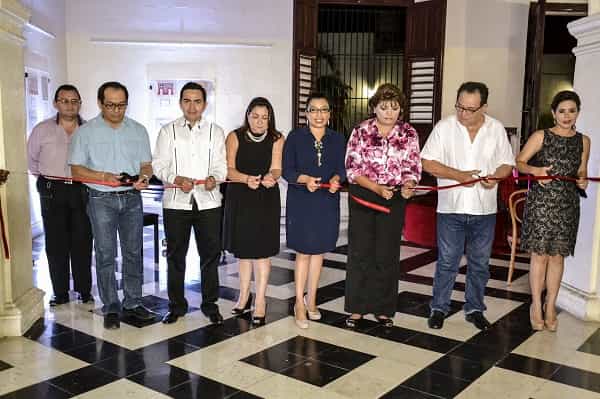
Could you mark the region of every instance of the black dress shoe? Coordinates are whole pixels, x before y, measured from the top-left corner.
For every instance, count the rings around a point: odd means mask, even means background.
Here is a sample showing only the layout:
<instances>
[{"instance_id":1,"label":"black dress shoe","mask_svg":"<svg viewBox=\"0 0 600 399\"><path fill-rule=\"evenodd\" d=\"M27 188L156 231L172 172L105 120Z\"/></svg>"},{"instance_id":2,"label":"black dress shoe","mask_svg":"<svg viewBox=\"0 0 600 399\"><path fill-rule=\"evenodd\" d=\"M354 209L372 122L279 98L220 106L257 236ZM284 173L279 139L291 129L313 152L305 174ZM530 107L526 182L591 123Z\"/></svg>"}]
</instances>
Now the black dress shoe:
<instances>
[{"instance_id":1,"label":"black dress shoe","mask_svg":"<svg viewBox=\"0 0 600 399\"><path fill-rule=\"evenodd\" d=\"M85 303L83 304L94 302L94 300L93 296L89 293L85 294L80 294L79 296L81 303Z\"/></svg>"},{"instance_id":2,"label":"black dress shoe","mask_svg":"<svg viewBox=\"0 0 600 399\"><path fill-rule=\"evenodd\" d=\"M466 315L465 320L475 325L478 329L482 330L486 330L490 328L491 327L491 323L485 318L482 312L478 311L477 311Z\"/></svg>"},{"instance_id":3,"label":"black dress shoe","mask_svg":"<svg viewBox=\"0 0 600 399\"><path fill-rule=\"evenodd\" d=\"M64 304L69 302L70 300L68 296L65 297L61 296L54 296L54 297L50 299L49 304L50 307L53 307Z\"/></svg>"},{"instance_id":4,"label":"black dress shoe","mask_svg":"<svg viewBox=\"0 0 600 399\"><path fill-rule=\"evenodd\" d=\"M433 329L442 329L445 317L446 316L442 312L437 310L433 310L428 320L428 326Z\"/></svg>"},{"instance_id":5,"label":"black dress shoe","mask_svg":"<svg viewBox=\"0 0 600 399\"><path fill-rule=\"evenodd\" d=\"M252 299L253 299L252 294L249 294L249 296L243 308L233 308L231 312L232 314L237 316L241 315L245 313L251 309Z\"/></svg>"},{"instance_id":6,"label":"black dress shoe","mask_svg":"<svg viewBox=\"0 0 600 399\"><path fill-rule=\"evenodd\" d=\"M212 313L208 316L211 323L216 324L222 324L223 322L223 318L219 311L218 310L213 313Z\"/></svg>"},{"instance_id":7,"label":"black dress shoe","mask_svg":"<svg viewBox=\"0 0 600 399\"><path fill-rule=\"evenodd\" d=\"M150 321L155 319L158 315L158 314L148 309L142 305L136 307L131 309L123 309L123 314L128 317L132 317L138 320L143 321Z\"/></svg>"},{"instance_id":8,"label":"black dress shoe","mask_svg":"<svg viewBox=\"0 0 600 399\"><path fill-rule=\"evenodd\" d=\"M118 313L107 313L104 317L104 328L107 329L116 329L120 328L120 322Z\"/></svg>"},{"instance_id":9,"label":"black dress shoe","mask_svg":"<svg viewBox=\"0 0 600 399\"><path fill-rule=\"evenodd\" d=\"M171 324L176 322L180 316L179 314L172 311L168 311L170 312L166 313L162 320L162 323L167 324Z\"/></svg>"},{"instance_id":10,"label":"black dress shoe","mask_svg":"<svg viewBox=\"0 0 600 399\"><path fill-rule=\"evenodd\" d=\"M394 323L393 324L393 319L385 317L376 316L376 321L377 319L378 324L384 327L393 327Z\"/></svg>"}]
</instances>

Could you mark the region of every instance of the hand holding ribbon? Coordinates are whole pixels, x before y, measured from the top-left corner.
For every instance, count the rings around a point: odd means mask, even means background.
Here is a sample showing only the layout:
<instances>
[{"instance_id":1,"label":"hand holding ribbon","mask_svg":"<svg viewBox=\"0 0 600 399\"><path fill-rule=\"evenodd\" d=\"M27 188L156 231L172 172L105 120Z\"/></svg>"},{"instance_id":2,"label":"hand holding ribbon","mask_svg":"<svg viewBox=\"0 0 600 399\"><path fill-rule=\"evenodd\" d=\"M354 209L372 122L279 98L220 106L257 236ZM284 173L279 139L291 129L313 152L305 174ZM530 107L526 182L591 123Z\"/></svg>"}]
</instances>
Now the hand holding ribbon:
<instances>
[{"instance_id":1,"label":"hand holding ribbon","mask_svg":"<svg viewBox=\"0 0 600 399\"><path fill-rule=\"evenodd\" d=\"M136 182L133 183L133 187L137 190L140 191L148 188L149 184L149 177L145 175L140 175Z\"/></svg>"},{"instance_id":2,"label":"hand holding ribbon","mask_svg":"<svg viewBox=\"0 0 600 399\"><path fill-rule=\"evenodd\" d=\"M206 191L211 191L216 188L217 184L216 180L213 176L209 176L205 179L204 186Z\"/></svg>"},{"instance_id":3,"label":"hand holding ribbon","mask_svg":"<svg viewBox=\"0 0 600 399\"><path fill-rule=\"evenodd\" d=\"M254 176L250 175L248 175L246 179L246 184L250 189L255 190L260 186L261 180L261 175Z\"/></svg>"},{"instance_id":4,"label":"hand holding ribbon","mask_svg":"<svg viewBox=\"0 0 600 399\"><path fill-rule=\"evenodd\" d=\"M180 188L184 193L188 193L193 189L194 185L194 181L191 179L187 177L181 176L177 176L174 180L174 184Z\"/></svg>"},{"instance_id":5,"label":"hand holding ribbon","mask_svg":"<svg viewBox=\"0 0 600 399\"><path fill-rule=\"evenodd\" d=\"M321 179L320 177L316 177L308 176L307 182L306 185L307 190L311 192L314 192L320 188L321 188Z\"/></svg>"},{"instance_id":6,"label":"hand holding ribbon","mask_svg":"<svg viewBox=\"0 0 600 399\"><path fill-rule=\"evenodd\" d=\"M394 193L394 187L392 187L384 185L377 184L374 191L377 194L383 198L387 200L389 200L393 197Z\"/></svg>"},{"instance_id":7,"label":"hand holding ribbon","mask_svg":"<svg viewBox=\"0 0 600 399\"><path fill-rule=\"evenodd\" d=\"M403 198L408 199L409 199L415 195L415 191L414 189L416 186L416 181L412 180L409 181L402 185L401 190L401 194Z\"/></svg>"},{"instance_id":8,"label":"hand holding ribbon","mask_svg":"<svg viewBox=\"0 0 600 399\"><path fill-rule=\"evenodd\" d=\"M536 168L536 172L535 174L537 177L542 176L550 176L548 173L552 167L552 165L545 167L540 167ZM552 181L552 179L537 179L538 183L543 187L548 183Z\"/></svg>"},{"instance_id":9,"label":"hand holding ribbon","mask_svg":"<svg viewBox=\"0 0 600 399\"><path fill-rule=\"evenodd\" d=\"M576 184L579 189L584 190L587 188L589 180L585 177L587 176L579 176L576 181Z\"/></svg>"},{"instance_id":10,"label":"hand holding ribbon","mask_svg":"<svg viewBox=\"0 0 600 399\"><path fill-rule=\"evenodd\" d=\"M473 187L477 181L473 181L474 179L478 179L481 172L480 170L472 170L464 171L458 170L454 179L454 180L458 181L462 185L466 187Z\"/></svg>"},{"instance_id":11,"label":"hand holding ribbon","mask_svg":"<svg viewBox=\"0 0 600 399\"><path fill-rule=\"evenodd\" d=\"M266 188L270 188L274 187L277 183L276 179L274 177L271 172L268 172L263 178L261 182L262 185Z\"/></svg>"},{"instance_id":12,"label":"hand holding ribbon","mask_svg":"<svg viewBox=\"0 0 600 399\"><path fill-rule=\"evenodd\" d=\"M329 181L329 192L333 194L337 192L341 187L340 181L340 177L338 175L334 175Z\"/></svg>"}]
</instances>

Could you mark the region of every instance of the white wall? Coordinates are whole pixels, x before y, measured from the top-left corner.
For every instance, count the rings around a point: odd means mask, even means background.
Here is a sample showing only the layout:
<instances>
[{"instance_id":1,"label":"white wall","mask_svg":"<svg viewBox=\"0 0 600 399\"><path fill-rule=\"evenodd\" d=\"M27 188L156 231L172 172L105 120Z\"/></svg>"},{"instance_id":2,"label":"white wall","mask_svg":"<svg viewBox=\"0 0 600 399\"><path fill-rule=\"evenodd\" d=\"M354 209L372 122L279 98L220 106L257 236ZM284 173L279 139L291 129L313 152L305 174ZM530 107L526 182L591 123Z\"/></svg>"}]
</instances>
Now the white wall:
<instances>
[{"instance_id":1,"label":"white wall","mask_svg":"<svg viewBox=\"0 0 600 399\"><path fill-rule=\"evenodd\" d=\"M28 117L29 130L37 122L51 115L55 111L52 105L52 99L56 88L62 84L67 83L65 19L65 0L20 0L31 12L30 25L24 29L24 37L26 41L24 49L24 64L27 69L45 72L50 79L48 86L48 102L41 101L42 95L38 96L35 115L39 119ZM30 177L29 181L31 197L30 206L32 235L37 236L43 231L39 198L35 186L35 178Z\"/></svg>"},{"instance_id":2,"label":"white wall","mask_svg":"<svg viewBox=\"0 0 600 399\"><path fill-rule=\"evenodd\" d=\"M489 113L503 122L507 126L521 126L521 113L529 3L506 0L449 0L447 10L442 109L443 116L453 114L457 88L463 81L483 81L490 89L489 101Z\"/></svg>"},{"instance_id":3,"label":"white wall","mask_svg":"<svg viewBox=\"0 0 600 399\"><path fill-rule=\"evenodd\" d=\"M66 0L68 78L81 89L84 102L82 114L89 119L97 114L96 91L100 84L109 80L118 80L127 86L130 92L129 116L150 127L151 121L148 81L158 79L212 79L216 86L216 121L228 131L240 125L246 107L251 98L259 95L269 98L274 106L279 129L287 132L291 126L292 96L292 70L293 0L257 0L250 2L242 0L201 1L197 0ZM186 47L178 46L103 44L91 42L98 39L125 41L236 43L243 45L237 47ZM259 44L267 46L258 48L242 46L250 44ZM149 131L152 142L158 132Z\"/></svg>"},{"instance_id":4,"label":"white wall","mask_svg":"<svg viewBox=\"0 0 600 399\"><path fill-rule=\"evenodd\" d=\"M25 54L25 67L37 69L48 73L50 77L50 83L49 92L53 95L56 88L62 84L67 83L66 49L65 30L66 21L65 16L65 0L21 0L21 3L31 11L31 16L30 23L53 35L56 38L52 38L36 30L30 28L26 28L24 34L26 39Z\"/></svg>"},{"instance_id":5,"label":"white wall","mask_svg":"<svg viewBox=\"0 0 600 399\"><path fill-rule=\"evenodd\" d=\"M490 89L489 102L489 113L503 122L505 126L516 127L520 129L525 67L526 45L530 0L448 0L445 43L442 112L443 117L453 113L456 96L456 91L461 83L468 80L485 82ZM550 0L549 3L586 3L586 0Z\"/></svg>"}]
</instances>

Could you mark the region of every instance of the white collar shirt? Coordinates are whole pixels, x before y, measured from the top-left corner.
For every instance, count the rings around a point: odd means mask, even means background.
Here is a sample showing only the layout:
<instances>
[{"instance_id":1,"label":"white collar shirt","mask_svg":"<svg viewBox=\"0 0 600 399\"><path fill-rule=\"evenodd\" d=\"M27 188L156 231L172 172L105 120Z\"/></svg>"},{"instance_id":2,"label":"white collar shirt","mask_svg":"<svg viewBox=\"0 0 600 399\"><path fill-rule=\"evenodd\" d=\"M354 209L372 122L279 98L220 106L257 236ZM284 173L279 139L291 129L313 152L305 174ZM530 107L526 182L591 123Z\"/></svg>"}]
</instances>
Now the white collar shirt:
<instances>
[{"instance_id":1,"label":"white collar shirt","mask_svg":"<svg viewBox=\"0 0 600 399\"><path fill-rule=\"evenodd\" d=\"M185 118L181 117L163 126L158 135L152 161L154 174L165 184L172 184L177 176L182 176L197 179L205 179L209 176L213 176L218 182L226 179L227 171L225 147L225 137L223 129L219 126L203 119L191 127ZM170 209L192 210L192 195L199 210L211 209L221 206L222 196L218 187L210 191L206 191L203 185L196 185L190 193L184 193L181 189L173 188L166 188L163 197L163 207Z\"/></svg>"},{"instance_id":2,"label":"white collar shirt","mask_svg":"<svg viewBox=\"0 0 600 399\"><path fill-rule=\"evenodd\" d=\"M471 142L467 128L459 122L455 115L439 121L435 126L421 152L421 158L436 161L446 166L460 170L480 170L480 176L492 175L500 165L515 165L515 158L503 125L497 120L487 115L483 124ZM472 187L459 187L438 191L438 199L437 212L477 215L485 215L497 213L497 185L492 189L486 189L480 184L476 184ZM457 184L454 180L438 178L438 186Z\"/></svg>"}]
</instances>

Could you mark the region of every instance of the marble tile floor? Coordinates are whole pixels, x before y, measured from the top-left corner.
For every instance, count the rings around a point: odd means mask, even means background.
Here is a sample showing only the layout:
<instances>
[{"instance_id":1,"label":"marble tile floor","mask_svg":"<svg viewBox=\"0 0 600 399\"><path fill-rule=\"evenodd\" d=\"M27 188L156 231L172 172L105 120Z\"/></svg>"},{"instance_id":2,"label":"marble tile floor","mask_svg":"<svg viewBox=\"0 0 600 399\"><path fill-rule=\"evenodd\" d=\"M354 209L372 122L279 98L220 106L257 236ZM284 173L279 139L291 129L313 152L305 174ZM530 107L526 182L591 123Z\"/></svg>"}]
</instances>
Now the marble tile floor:
<instances>
[{"instance_id":1,"label":"marble tile floor","mask_svg":"<svg viewBox=\"0 0 600 399\"><path fill-rule=\"evenodd\" d=\"M465 321L463 312L465 260L452 295L452 310L442 330L430 330L426 323L436 251L404 243L400 251L402 274L398 286L398 304L394 327L385 329L368 316L353 332L344 327L344 289L346 252L345 237L341 237L338 249L327 255L317 301L324 318L306 330L297 329L293 320L293 252L285 249L273 260L273 272L269 287L267 325L257 328L252 326L248 315L237 317L229 316L238 294L237 262L230 254L219 268L221 283L219 305L226 320L222 326L213 326L198 309L201 301L197 253L191 244L186 279L186 294L191 306L189 313L175 324L165 325L157 321L141 325L124 319L120 330L104 331L97 309L101 303L81 304L76 301L54 308L47 308L44 319L40 320L22 337L0 339L0 398L302 398L306 397L329 398L600 398L600 324L579 321L565 312L560 312L558 333L531 331L528 320L528 259L519 257L514 284L506 287L507 257L499 254L490 261L491 278L486 289L487 318L494 324L490 330L481 332ZM144 303L161 313L166 311L166 263L162 256L158 265L154 265L152 230L145 228L145 255ZM34 244L36 285L51 293L42 241Z\"/></svg>"}]
</instances>

